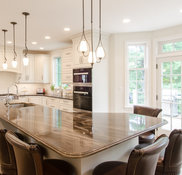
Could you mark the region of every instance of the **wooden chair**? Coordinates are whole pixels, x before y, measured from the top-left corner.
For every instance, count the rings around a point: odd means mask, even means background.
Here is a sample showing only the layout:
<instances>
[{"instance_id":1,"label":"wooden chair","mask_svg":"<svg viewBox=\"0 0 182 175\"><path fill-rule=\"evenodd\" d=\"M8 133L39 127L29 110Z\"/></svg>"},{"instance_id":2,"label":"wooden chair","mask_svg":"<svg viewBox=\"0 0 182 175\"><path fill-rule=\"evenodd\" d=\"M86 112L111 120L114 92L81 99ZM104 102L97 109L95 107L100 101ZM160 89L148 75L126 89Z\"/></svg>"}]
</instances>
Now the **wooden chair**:
<instances>
[{"instance_id":1,"label":"wooden chair","mask_svg":"<svg viewBox=\"0 0 182 175\"><path fill-rule=\"evenodd\" d=\"M105 162L99 165L94 169L93 174L94 175L154 175L158 159L161 151L166 148L167 145L169 140L168 141L168 137L163 135L164 136L158 139L152 144L146 147L139 150L134 149L131 153L129 157L128 163L124 163L119 161L111 161Z\"/></svg>"},{"instance_id":2,"label":"wooden chair","mask_svg":"<svg viewBox=\"0 0 182 175\"><path fill-rule=\"evenodd\" d=\"M139 106L135 105L134 108L134 114L146 115L149 116L154 117L158 117L159 113L163 110L162 109L154 108ZM155 130L151 131L150 131L143 134L139 136L139 144L150 144L154 142L155 138Z\"/></svg>"},{"instance_id":3,"label":"wooden chair","mask_svg":"<svg viewBox=\"0 0 182 175\"><path fill-rule=\"evenodd\" d=\"M70 164L65 161L61 160L53 159L49 159L43 160L40 147L38 145L34 144L28 144L20 140L12 131L8 131L5 136L7 140L12 146L14 151L17 167L17 169L18 175L76 175L76 173L74 167Z\"/></svg>"},{"instance_id":4,"label":"wooden chair","mask_svg":"<svg viewBox=\"0 0 182 175\"><path fill-rule=\"evenodd\" d=\"M182 129L178 130L173 130L170 135L169 138L169 143L165 151L164 157L160 158L157 164L156 172L155 175L180 175L182 172L180 174L180 171L182 167Z\"/></svg>"}]
</instances>

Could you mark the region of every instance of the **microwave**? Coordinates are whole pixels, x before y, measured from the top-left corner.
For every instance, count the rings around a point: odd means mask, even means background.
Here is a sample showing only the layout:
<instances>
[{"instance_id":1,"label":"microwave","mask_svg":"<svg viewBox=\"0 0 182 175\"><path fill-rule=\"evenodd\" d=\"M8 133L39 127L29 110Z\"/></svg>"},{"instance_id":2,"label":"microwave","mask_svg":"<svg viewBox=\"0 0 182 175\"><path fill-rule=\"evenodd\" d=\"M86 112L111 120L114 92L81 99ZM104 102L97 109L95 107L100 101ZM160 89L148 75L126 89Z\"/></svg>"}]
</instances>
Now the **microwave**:
<instances>
[{"instance_id":1,"label":"microwave","mask_svg":"<svg viewBox=\"0 0 182 175\"><path fill-rule=\"evenodd\" d=\"M79 69L73 69L73 83L91 83L92 81L92 69L90 68L81 68Z\"/></svg>"}]
</instances>

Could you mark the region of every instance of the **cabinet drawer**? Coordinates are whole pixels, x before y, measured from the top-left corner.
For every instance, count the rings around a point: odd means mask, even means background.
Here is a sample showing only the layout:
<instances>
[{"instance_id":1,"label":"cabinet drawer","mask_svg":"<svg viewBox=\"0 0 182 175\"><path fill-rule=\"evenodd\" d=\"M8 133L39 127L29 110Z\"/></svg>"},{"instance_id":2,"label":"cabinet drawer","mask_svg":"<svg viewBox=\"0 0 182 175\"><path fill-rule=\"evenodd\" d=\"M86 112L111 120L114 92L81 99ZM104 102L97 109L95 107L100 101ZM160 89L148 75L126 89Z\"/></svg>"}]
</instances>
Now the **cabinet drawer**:
<instances>
[{"instance_id":1,"label":"cabinet drawer","mask_svg":"<svg viewBox=\"0 0 182 175\"><path fill-rule=\"evenodd\" d=\"M28 99L29 103L30 103L39 104L37 105L42 105L42 98L40 97L29 97L29 101Z\"/></svg>"},{"instance_id":2,"label":"cabinet drawer","mask_svg":"<svg viewBox=\"0 0 182 175\"><path fill-rule=\"evenodd\" d=\"M48 107L54 108L58 109L59 107L60 100L55 98L47 98L47 103L46 103Z\"/></svg>"},{"instance_id":3,"label":"cabinet drawer","mask_svg":"<svg viewBox=\"0 0 182 175\"><path fill-rule=\"evenodd\" d=\"M72 62L65 62L67 63L62 63L62 68L65 69L72 69Z\"/></svg>"},{"instance_id":4,"label":"cabinet drawer","mask_svg":"<svg viewBox=\"0 0 182 175\"><path fill-rule=\"evenodd\" d=\"M65 57L71 57L72 55L72 49L67 49L66 51L65 49L63 53L62 54L63 59Z\"/></svg>"},{"instance_id":5,"label":"cabinet drawer","mask_svg":"<svg viewBox=\"0 0 182 175\"><path fill-rule=\"evenodd\" d=\"M62 73L64 77L64 74L72 74L73 70L74 69L66 69L62 68Z\"/></svg>"},{"instance_id":6,"label":"cabinet drawer","mask_svg":"<svg viewBox=\"0 0 182 175\"><path fill-rule=\"evenodd\" d=\"M73 80L73 75L71 74L63 74L62 77L62 82L72 82Z\"/></svg>"},{"instance_id":7,"label":"cabinet drawer","mask_svg":"<svg viewBox=\"0 0 182 175\"><path fill-rule=\"evenodd\" d=\"M73 100L71 100L61 99L60 102L61 105L66 106L73 106Z\"/></svg>"}]
</instances>

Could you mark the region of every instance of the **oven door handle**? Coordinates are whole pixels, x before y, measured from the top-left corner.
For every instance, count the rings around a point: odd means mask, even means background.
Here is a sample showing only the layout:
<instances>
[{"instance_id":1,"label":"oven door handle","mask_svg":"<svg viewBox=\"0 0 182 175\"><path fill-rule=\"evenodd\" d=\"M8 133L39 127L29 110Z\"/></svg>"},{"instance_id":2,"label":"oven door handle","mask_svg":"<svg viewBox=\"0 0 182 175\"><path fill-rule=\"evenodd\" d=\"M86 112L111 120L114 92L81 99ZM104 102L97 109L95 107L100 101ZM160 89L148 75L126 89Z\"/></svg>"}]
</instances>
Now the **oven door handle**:
<instances>
[{"instance_id":1,"label":"oven door handle","mask_svg":"<svg viewBox=\"0 0 182 175\"><path fill-rule=\"evenodd\" d=\"M79 94L88 95L88 92L76 91L74 91L75 94Z\"/></svg>"},{"instance_id":2,"label":"oven door handle","mask_svg":"<svg viewBox=\"0 0 182 175\"><path fill-rule=\"evenodd\" d=\"M83 72L81 73L74 73L74 75L88 75L88 72Z\"/></svg>"}]
</instances>

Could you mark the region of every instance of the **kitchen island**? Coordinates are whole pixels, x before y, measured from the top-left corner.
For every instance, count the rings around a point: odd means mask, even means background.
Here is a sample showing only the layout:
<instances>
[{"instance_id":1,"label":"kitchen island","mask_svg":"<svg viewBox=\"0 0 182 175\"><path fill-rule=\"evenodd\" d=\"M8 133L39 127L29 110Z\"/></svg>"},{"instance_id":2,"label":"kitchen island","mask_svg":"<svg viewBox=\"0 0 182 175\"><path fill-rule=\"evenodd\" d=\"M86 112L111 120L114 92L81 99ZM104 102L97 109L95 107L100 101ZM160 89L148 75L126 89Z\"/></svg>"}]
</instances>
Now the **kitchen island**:
<instances>
[{"instance_id":1,"label":"kitchen island","mask_svg":"<svg viewBox=\"0 0 182 175\"><path fill-rule=\"evenodd\" d=\"M45 156L51 158L58 158L63 159L73 164L77 171L78 175L91 175L94 167L101 162L109 160L122 160L126 161L131 151L138 142L138 136L143 133L160 127L167 122L159 118L154 118L140 115L119 113L96 113L76 112L72 113L37 105L33 106L25 105L11 105L7 107L2 103L0 103L0 127L16 131L17 130L30 138L35 142L36 142L45 148Z\"/></svg>"}]
</instances>

